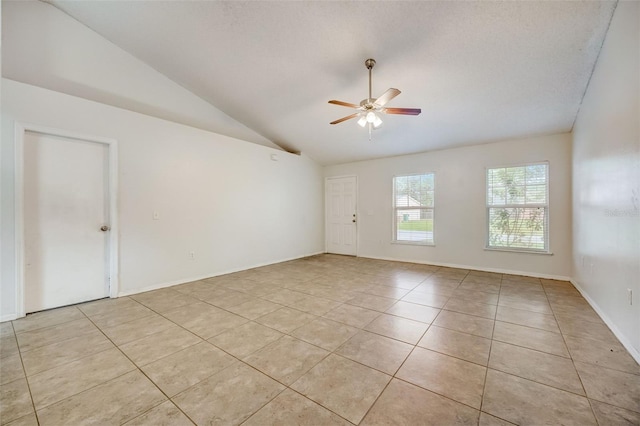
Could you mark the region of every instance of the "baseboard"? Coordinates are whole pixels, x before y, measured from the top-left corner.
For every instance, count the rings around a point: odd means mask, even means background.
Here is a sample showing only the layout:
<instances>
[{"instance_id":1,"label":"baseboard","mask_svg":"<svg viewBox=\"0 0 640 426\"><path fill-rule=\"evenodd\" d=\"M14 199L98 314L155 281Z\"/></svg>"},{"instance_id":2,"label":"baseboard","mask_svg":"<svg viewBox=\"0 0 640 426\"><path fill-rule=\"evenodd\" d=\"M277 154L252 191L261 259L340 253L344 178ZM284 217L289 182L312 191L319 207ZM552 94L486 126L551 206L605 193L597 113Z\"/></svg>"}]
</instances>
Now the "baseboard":
<instances>
[{"instance_id":1,"label":"baseboard","mask_svg":"<svg viewBox=\"0 0 640 426\"><path fill-rule=\"evenodd\" d=\"M233 269L217 272L212 275L208 274L203 276L190 277L168 282L158 283L133 290L119 292L118 297L128 296L141 293L160 289L191 282L238 272L260 267L296 260L324 253L324 251L319 251L295 257L287 258L271 262L260 263L249 266Z\"/></svg>"},{"instance_id":2,"label":"baseboard","mask_svg":"<svg viewBox=\"0 0 640 426\"><path fill-rule=\"evenodd\" d=\"M523 276L564 281L570 281L570 277L557 275L534 273L536 272L528 272L496 268L487 268L461 264L434 262L421 262L414 260L408 260L395 258L391 258L371 256L358 256L358 257L381 260L412 263L436 266L473 270L486 272L490 272Z\"/></svg>"},{"instance_id":3,"label":"baseboard","mask_svg":"<svg viewBox=\"0 0 640 426\"><path fill-rule=\"evenodd\" d=\"M205 275L203 276L198 276L166 282L158 283L128 291L123 291L119 292L117 297L123 297L137 294L160 289L191 282L213 277L210 275ZM223 275L223 273L219 275Z\"/></svg>"},{"instance_id":4,"label":"baseboard","mask_svg":"<svg viewBox=\"0 0 640 426\"><path fill-rule=\"evenodd\" d=\"M4 322L16 320L17 318L17 314L13 313L15 314L9 314L1 316L0 317L0 322Z\"/></svg>"},{"instance_id":5,"label":"baseboard","mask_svg":"<svg viewBox=\"0 0 640 426\"><path fill-rule=\"evenodd\" d=\"M639 365L640 363L640 352L632 346L631 342L626 337L616 326L614 323L598 305L580 285L573 277L570 281L605 323Z\"/></svg>"}]
</instances>

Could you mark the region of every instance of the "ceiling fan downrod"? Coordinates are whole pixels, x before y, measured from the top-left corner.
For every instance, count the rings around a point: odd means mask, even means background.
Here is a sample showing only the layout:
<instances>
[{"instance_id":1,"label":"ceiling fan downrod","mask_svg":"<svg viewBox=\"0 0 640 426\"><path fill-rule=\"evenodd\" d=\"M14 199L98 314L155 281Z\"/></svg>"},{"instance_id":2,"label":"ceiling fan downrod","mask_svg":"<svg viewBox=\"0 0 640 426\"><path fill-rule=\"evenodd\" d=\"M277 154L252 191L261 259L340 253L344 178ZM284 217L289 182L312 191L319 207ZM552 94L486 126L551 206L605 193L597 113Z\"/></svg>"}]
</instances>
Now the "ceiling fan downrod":
<instances>
[{"instance_id":1,"label":"ceiling fan downrod","mask_svg":"<svg viewBox=\"0 0 640 426\"><path fill-rule=\"evenodd\" d=\"M329 124L334 125L355 118L359 118L358 123L360 126L364 127L368 124L370 136L372 127L377 128L382 124L382 120L378 114L419 115L422 111L418 108L391 108L384 106L390 101L400 94L400 90L393 88L389 89L376 99L372 98L372 69L376 63L375 59L370 58L365 61L365 65L369 72L369 85L368 98L361 101L359 105L351 103L335 100L330 100L329 103L359 110L352 114L333 121Z\"/></svg>"},{"instance_id":2,"label":"ceiling fan downrod","mask_svg":"<svg viewBox=\"0 0 640 426\"><path fill-rule=\"evenodd\" d=\"M365 65L367 68L369 72L369 86L368 103L372 103L372 68L375 66L376 62L374 59L370 58L365 61Z\"/></svg>"}]
</instances>

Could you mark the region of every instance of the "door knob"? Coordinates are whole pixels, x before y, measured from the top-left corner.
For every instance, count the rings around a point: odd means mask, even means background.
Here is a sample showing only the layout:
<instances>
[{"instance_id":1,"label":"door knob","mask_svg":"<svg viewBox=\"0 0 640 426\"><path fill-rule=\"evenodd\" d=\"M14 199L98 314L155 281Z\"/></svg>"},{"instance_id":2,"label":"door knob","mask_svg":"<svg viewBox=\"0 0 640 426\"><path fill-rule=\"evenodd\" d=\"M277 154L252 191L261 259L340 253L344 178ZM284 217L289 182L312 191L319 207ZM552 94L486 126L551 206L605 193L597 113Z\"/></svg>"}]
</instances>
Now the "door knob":
<instances>
[{"instance_id":1,"label":"door knob","mask_svg":"<svg viewBox=\"0 0 640 426\"><path fill-rule=\"evenodd\" d=\"M110 230L110 227L106 225L104 225L99 229L104 232L105 232Z\"/></svg>"}]
</instances>

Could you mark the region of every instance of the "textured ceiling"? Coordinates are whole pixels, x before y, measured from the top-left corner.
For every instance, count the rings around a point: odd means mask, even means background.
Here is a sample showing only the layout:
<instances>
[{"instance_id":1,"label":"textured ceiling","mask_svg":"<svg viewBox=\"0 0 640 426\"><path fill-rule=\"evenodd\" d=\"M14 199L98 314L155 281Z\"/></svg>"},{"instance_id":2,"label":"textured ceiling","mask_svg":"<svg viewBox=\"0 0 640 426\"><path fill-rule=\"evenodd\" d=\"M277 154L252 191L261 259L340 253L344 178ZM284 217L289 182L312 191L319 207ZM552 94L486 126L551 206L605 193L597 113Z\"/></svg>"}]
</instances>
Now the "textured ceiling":
<instances>
[{"instance_id":1,"label":"textured ceiling","mask_svg":"<svg viewBox=\"0 0 640 426\"><path fill-rule=\"evenodd\" d=\"M479 2L364 2L342 1L295 2L187 1L49 1L54 5L242 123L281 146L304 153L324 165L571 130L615 6L615 2L581 1ZM351 113L349 109L328 104L329 98L355 103L367 97L367 72L363 61L371 56L378 62L373 71L373 97L394 86L403 92L387 105L391 107L421 107L423 112L418 117L387 115L370 142L367 133L352 120L330 127L329 122Z\"/></svg>"}]
</instances>

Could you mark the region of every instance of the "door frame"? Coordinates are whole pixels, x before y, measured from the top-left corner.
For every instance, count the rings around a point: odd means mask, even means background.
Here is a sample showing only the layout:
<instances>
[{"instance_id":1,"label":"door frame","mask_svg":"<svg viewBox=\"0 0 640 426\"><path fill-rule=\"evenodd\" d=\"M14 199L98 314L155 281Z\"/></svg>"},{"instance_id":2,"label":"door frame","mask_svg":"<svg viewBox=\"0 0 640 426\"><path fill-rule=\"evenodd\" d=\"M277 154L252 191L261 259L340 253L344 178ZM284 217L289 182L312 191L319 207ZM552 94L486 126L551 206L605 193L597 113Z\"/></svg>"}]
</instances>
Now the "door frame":
<instances>
[{"instance_id":1,"label":"door frame","mask_svg":"<svg viewBox=\"0 0 640 426\"><path fill-rule=\"evenodd\" d=\"M328 253L328 242L329 218L328 209L329 203L328 198L328 186L329 180L334 179L350 178L354 178L355 182L355 200L356 222L356 229L355 242L356 248L355 252L355 257L358 257L359 249L359 223L360 217L358 210L358 175L340 175L338 176L333 176L325 177L325 189L324 187L325 196L325 253Z\"/></svg>"},{"instance_id":2,"label":"door frame","mask_svg":"<svg viewBox=\"0 0 640 426\"><path fill-rule=\"evenodd\" d=\"M118 296L119 288L118 264L119 254L118 199L118 163L117 140L109 138L100 137L28 123L16 122L14 127L15 131L15 180L14 184L15 204L15 259L16 281L16 296L17 318L26 316L24 283L25 273L24 222L24 147L26 131L57 137L79 140L106 145L108 152L108 183L109 223L110 229L108 242L109 246L107 253L106 266L109 276L109 297L114 298Z\"/></svg>"}]
</instances>

